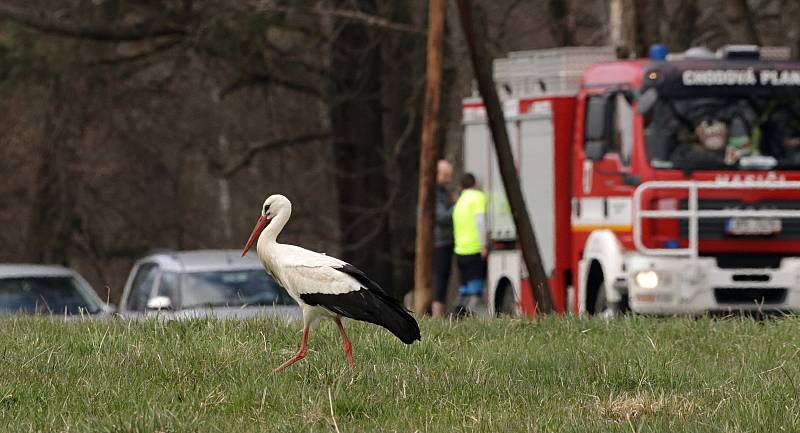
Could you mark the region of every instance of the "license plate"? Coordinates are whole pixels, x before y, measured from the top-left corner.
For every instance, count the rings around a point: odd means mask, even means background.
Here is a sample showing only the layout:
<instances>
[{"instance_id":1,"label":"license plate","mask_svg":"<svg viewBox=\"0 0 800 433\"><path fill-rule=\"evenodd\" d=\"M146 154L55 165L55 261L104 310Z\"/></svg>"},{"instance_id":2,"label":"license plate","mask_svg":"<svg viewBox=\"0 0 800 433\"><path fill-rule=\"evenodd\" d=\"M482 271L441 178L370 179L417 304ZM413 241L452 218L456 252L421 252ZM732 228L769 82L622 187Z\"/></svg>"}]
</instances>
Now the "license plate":
<instances>
[{"instance_id":1,"label":"license plate","mask_svg":"<svg viewBox=\"0 0 800 433\"><path fill-rule=\"evenodd\" d=\"M781 220L776 218L757 218L735 217L727 220L725 230L725 234L736 235L773 235L781 232L782 228Z\"/></svg>"}]
</instances>

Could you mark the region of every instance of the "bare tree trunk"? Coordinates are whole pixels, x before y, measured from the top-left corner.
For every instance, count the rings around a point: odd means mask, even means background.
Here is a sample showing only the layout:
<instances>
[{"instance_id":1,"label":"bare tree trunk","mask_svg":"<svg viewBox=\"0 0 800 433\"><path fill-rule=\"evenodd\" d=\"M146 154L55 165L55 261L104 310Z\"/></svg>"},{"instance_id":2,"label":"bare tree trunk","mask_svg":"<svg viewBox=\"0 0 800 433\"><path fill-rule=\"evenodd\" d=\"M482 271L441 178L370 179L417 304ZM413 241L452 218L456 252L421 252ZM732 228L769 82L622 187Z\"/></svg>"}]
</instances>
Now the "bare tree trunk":
<instances>
[{"instance_id":1,"label":"bare tree trunk","mask_svg":"<svg viewBox=\"0 0 800 433\"><path fill-rule=\"evenodd\" d=\"M548 10L550 17L548 21L550 28L550 32L553 36L554 40L558 46L571 46L575 44L574 37L575 28L574 15L571 10L570 0L548 0Z\"/></svg>"},{"instance_id":2,"label":"bare tree trunk","mask_svg":"<svg viewBox=\"0 0 800 433\"><path fill-rule=\"evenodd\" d=\"M429 0L429 12L425 106L423 117L422 141L420 155L420 164L418 198L418 212L416 240L415 273L415 308L418 315L427 314L431 304L433 249L433 233L435 202L435 184L441 98L443 42L446 0Z\"/></svg>"},{"instance_id":3,"label":"bare tree trunk","mask_svg":"<svg viewBox=\"0 0 800 433\"><path fill-rule=\"evenodd\" d=\"M636 33L634 38L636 43L635 50L638 57L645 57L648 55L649 47L655 43L665 43L664 36L667 27L665 17L665 8L662 0L634 0L633 3L635 18L634 28Z\"/></svg>"},{"instance_id":4,"label":"bare tree trunk","mask_svg":"<svg viewBox=\"0 0 800 433\"><path fill-rule=\"evenodd\" d=\"M382 80L392 85L382 86L385 156L387 163L388 196L390 201L389 214L391 253L394 285L398 298L413 290L415 278L414 272L417 195L417 189L409 186L409 179L417 179L419 168L419 157L421 126L420 108L424 98L426 40L406 31L387 37L382 44ZM428 11L423 4L380 0L382 14L393 22L400 23L424 22Z\"/></svg>"},{"instance_id":5,"label":"bare tree trunk","mask_svg":"<svg viewBox=\"0 0 800 433\"><path fill-rule=\"evenodd\" d=\"M677 51L685 50L691 47L697 32L697 22L700 12L696 0L681 0L681 1L674 14L671 21L671 26L672 30L671 35L673 36L670 45Z\"/></svg>"},{"instance_id":6,"label":"bare tree trunk","mask_svg":"<svg viewBox=\"0 0 800 433\"><path fill-rule=\"evenodd\" d=\"M610 11L609 24L609 41L616 49L618 58L628 58L633 53L637 53L636 32L636 12L634 6L634 0L611 0L609 11Z\"/></svg>"},{"instance_id":7,"label":"bare tree trunk","mask_svg":"<svg viewBox=\"0 0 800 433\"><path fill-rule=\"evenodd\" d=\"M729 37L732 42L747 43L760 45L760 38L755 24L754 13L749 6L747 0L728 0L727 16L729 27Z\"/></svg>"},{"instance_id":8,"label":"bare tree trunk","mask_svg":"<svg viewBox=\"0 0 800 433\"><path fill-rule=\"evenodd\" d=\"M622 29L623 45L629 54L638 55L637 38L637 23L638 17L634 2L634 0L622 0Z\"/></svg>"},{"instance_id":9,"label":"bare tree trunk","mask_svg":"<svg viewBox=\"0 0 800 433\"><path fill-rule=\"evenodd\" d=\"M231 215L231 201L230 182L228 177L221 177L217 180L219 191L218 200L221 222L223 243L228 246L232 244L233 240L233 231ZM221 134L218 140L220 155L227 155L230 147L226 134Z\"/></svg>"},{"instance_id":10,"label":"bare tree trunk","mask_svg":"<svg viewBox=\"0 0 800 433\"><path fill-rule=\"evenodd\" d=\"M624 46L623 33L623 0L610 0L609 9L609 33L608 37L610 45L619 49Z\"/></svg>"},{"instance_id":11,"label":"bare tree trunk","mask_svg":"<svg viewBox=\"0 0 800 433\"><path fill-rule=\"evenodd\" d=\"M50 253L55 229L59 220L58 215L61 211L59 204L61 196L61 186L57 173L57 165L56 161L61 143L53 139L53 114L48 112L45 116L43 142L40 147L39 159L35 184L33 186L33 205L32 218L29 224L27 237L28 259L32 262L49 262L52 258Z\"/></svg>"},{"instance_id":12,"label":"bare tree trunk","mask_svg":"<svg viewBox=\"0 0 800 433\"><path fill-rule=\"evenodd\" d=\"M791 48L793 57L796 58L800 57L800 31L795 24L800 17L800 6L796 0L780 0L780 10L784 11L781 17L781 23L784 23L785 27L787 30L787 43Z\"/></svg>"},{"instance_id":13,"label":"bare tree trunk","mask_svg":"<svg viewBox=\"0 0 800 433\"><path fill-rule=\"evenodd\" d=\"M72 118L69 111L71 106L66 104L66 99L61 91L61 83L56 82L60 79L55 77L51 85L51 99L53 103L45 116L39 165L33 192L33 217L28 227L28 259L34 262L68 264L71 240L80 223L76 214L75 192L77 180L70 171L72 165L69 160L67 143L70 138L69 129L74 123L80 123L82 119Z\"/></svg>"},{"instance_id":14,"label":"bare tree trunk","mask_svg":"<svg viewBox=\"0 0 800 433\"><path fill-rule=\"evenodd\" d=\"M552 303L548 280L543 268L532 222L528 214L512 154L504 117L491 73L491 64L486 56L483 42L475 35L474 24L469 0L457 0L461 23L468 43L471 60L488 118L503 183L509 201L523 256L529 275L537 306L542 313L552 313Z\"/></svg>"},{"instance_id":15,"label":"bare tree trunk","mask_svg":"<svg viewBox=\"0 0 800 433\"><path fill-rule=\"evenodd\" d=\"M390 292L394 293L391 268L391 260L388 226L387 194L384 155L381 94L381 60L380 47L366 25L362 23L342 19L336 21L335 39L332 43L332 67L337 73L331 108L331 124L334 138L333 151L339 199L339 215L342 247L345 259L363 270ZM371 14L376 11L375 0L357 0L359 10Z\"/></svg>"}]
</instances>

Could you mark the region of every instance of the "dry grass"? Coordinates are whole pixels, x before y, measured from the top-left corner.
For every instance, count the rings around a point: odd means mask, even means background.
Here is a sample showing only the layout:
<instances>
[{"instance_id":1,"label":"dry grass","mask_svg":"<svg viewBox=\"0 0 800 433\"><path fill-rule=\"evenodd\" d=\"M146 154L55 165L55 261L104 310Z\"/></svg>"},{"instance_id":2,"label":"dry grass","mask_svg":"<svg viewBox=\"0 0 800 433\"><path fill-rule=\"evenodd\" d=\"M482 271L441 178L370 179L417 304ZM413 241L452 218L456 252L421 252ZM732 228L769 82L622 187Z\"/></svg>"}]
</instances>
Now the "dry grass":
<instances>
[{"instance_id":1,"label":"dry grass","mask_svg":"<svg viewBox=\"0 0 800 433\"><path fill-rule=\"evenodd\" d=\"M695 415L699 405L689 398L675 395L664 395L654 396L647 393L642 393L631 395L625 393L617 396L612 395L605 399L597 399L596 408L597 416L602 420L612 422L630 422L635 421L644 416L657 414L662 415L683 418Z\"/></svg>"}]
</instances>

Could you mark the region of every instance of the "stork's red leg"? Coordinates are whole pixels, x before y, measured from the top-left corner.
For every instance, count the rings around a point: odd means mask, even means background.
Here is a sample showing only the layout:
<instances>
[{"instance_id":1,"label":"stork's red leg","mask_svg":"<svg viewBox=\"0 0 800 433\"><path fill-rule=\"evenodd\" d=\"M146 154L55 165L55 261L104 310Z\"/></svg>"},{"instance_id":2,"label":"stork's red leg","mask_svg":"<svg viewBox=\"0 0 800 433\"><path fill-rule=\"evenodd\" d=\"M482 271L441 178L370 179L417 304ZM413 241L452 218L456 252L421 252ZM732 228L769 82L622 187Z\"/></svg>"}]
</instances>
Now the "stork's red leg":
<instances>
[{"instance_id":1,"label":"stork's red leg","mask_svg":"<svg viewBox=\"0 0 800 433\"><path fill-rule=\"evenodd\" d=\"M296 362L302 359L306 356L307 348L307 344L309 333L309 326L305 325L303 331L303 335L300 347L298 351L294 356L278 367L273 370L273 373L277 373L281 371L290 366Z\"/></svg>"},{"instance_id":2,"label":"stork's red leg","mask_svg":"<svg viewBox=\"0 0 800 433\"><path fill-rule=\"evenodd\" d=\"M355 365L353 359L352 350L352 346L350 341L346 333L340 318L336 318L335 320L343 340L343 348L347 355L348 363L351 369L355 369Z\"/></svg>"}]
</instances>

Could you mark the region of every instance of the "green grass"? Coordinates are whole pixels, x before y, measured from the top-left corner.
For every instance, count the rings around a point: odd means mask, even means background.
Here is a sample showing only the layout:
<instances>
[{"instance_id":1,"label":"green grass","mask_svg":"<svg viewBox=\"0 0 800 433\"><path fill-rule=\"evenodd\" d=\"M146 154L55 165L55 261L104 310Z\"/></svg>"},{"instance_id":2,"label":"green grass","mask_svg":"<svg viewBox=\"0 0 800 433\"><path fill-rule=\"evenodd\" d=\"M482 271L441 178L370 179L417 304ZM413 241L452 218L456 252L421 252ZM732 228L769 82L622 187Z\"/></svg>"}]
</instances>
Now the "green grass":
<instances>
[{"instance_id":1,"label":"green grass","mask_svg":"<svg viewBox=\"0 0 800 433\"><path fill-rule=\"evenodd\" d=\"M228 322L201 320L177 323L108 321L63 323L60 319L22 318L0 319L0 431L149 432L337 431L438 432L464 431L509 432L679 431L760 432L800 431L800 358L800 318L786 318L759 322L748 319L663 319L629 317L609 322L555 316L541 320L447 321L423 320L423 341L407 347L380 328L358 323L349 324L357 366L356 373L349 372L333 323L322 323L312 332L308 357L282 374L273 375L270 370L295 352L300 336L300 324L287 325L267 320Z\"/></svg>"}]
</instances>

